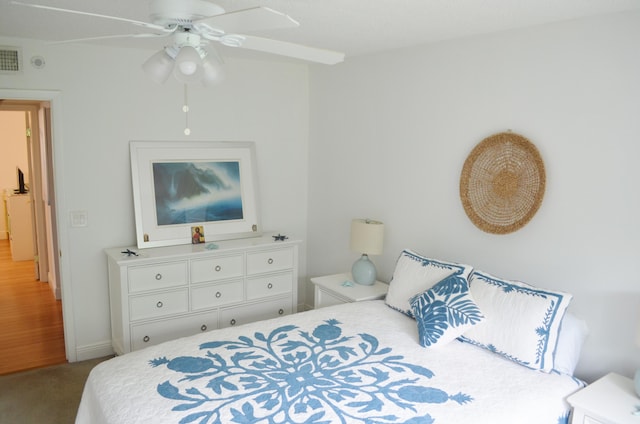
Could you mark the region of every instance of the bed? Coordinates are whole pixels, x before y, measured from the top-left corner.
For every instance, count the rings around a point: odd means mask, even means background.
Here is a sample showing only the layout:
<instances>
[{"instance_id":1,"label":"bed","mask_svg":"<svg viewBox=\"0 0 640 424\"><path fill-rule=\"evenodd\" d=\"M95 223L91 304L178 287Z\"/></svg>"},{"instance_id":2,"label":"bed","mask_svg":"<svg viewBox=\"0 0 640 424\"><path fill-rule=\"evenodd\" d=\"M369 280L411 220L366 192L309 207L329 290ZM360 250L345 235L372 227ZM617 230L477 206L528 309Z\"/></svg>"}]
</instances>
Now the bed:
<instances>
[{"instance_id":1,"label":"bed","mask_svg":"<svg viewBox=\"0 0 640 424\"><path fill-rule=\"evenodd\" d=\"M404 250L396 267L387 299L339 305L230 328L221 329L167 342L105 361L92 370L86 383L76 419L77 424L162 423L429 423L553 424L569 422L570 408L565 399L585 384L571 375L576 358L567 370L559 370L560 329L565 314L556 296L539 307L544 311L545 328L537 327L533 358L540 358L550 351L551 361L529 360L525 350L509 350L515 333L488 343L484 331L503 324L497 310L505 305L502 295L540 299L521 290L498 285L498 298L483 292L481 279L490 277L464 266L438 262ZM535 307L517 305L516 316L529 316ZM500 327L498 337L509 331L522 332L522 327L509 322L506 330ZM424 287L409 287L417 272ZM472 296L479 313L473 314L467 301ZM551 326L549 315L560 322ZM570 349L575 356L576 346L570 342ZM455 315L464 310L465 319ZM442 280L450 291L442 290ZM496 288L494 280L486 286ZM438 317L444 313L444 325ZM532 325L526 318L523 325ZM414 294L407 300L406 292ZM498 302L493 308L488 302Z\"/></svg>"}]
</instances>

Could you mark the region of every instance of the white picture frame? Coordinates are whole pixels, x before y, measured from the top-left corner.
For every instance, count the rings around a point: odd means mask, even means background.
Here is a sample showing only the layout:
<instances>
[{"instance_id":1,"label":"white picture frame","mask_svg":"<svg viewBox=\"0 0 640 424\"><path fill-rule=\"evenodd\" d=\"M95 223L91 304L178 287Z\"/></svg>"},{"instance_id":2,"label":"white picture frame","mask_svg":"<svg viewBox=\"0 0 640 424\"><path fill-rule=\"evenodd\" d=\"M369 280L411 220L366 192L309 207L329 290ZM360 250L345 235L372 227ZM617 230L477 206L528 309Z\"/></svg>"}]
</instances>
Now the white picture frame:
<instances>
[{"instance_id":1,"label":"white picture frame","mask_svg":"<svg viewBox=\"0 0 640 424\"><path fill-rule=\"evenodd\" d=\"M256 169L255 146L254 142L175 141L130 141L130 147L133 195L136 226L137 248L157 247L192 243L192 229L197 226L204 228L205 242L261 236L261 230L258 203L258 190Z\"/></svg>"}]
</instances>

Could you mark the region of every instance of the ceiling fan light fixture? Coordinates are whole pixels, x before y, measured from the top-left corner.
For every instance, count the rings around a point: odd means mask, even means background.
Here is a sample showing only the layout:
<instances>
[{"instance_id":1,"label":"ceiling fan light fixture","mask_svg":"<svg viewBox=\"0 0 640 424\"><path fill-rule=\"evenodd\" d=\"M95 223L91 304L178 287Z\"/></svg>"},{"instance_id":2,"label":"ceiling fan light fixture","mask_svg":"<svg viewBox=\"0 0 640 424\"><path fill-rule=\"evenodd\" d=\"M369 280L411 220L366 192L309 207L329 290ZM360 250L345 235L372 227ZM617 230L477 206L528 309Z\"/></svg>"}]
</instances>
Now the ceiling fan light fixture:
<instances>
[{"instance_id":1,"label":"ceiling fan light fixture","mask_svg":"<svg viewBox=\"0 0 640 424\"><path fill-rule=\"evenodd\" d=\"M201 57L197 50L193 46L186 45L181 47L181 48L175 59L176 64L174 70L174 76L180 81L184 83L196 82L201 80L203 72L203 65Z\"/></svg>"},{"instance_id":2,"label":"ceiling fan light fixture","mask_svg":"<svg viewBox=\"0 0 640 424\"><path fill-rule=\"evenodd\" d=\"M174 59L163 49L153 55L143 63L142 67L144 71L149 77L153 81L159 84L164 83L170 76L174 67Z\"/></svg>"},{"instance_id":3,"label":"ceiling fan light fixture","mask_svg":"<svg viewBox=\"0 0 640 424\"><path fill-rule=\"evenodd\" d=\"M213 60L205 59L203 62L203 72L202 81L205 86L211 86L219 83L223 81L225 76L222 66L219 62Z\"/></svg>"}]
</instances>

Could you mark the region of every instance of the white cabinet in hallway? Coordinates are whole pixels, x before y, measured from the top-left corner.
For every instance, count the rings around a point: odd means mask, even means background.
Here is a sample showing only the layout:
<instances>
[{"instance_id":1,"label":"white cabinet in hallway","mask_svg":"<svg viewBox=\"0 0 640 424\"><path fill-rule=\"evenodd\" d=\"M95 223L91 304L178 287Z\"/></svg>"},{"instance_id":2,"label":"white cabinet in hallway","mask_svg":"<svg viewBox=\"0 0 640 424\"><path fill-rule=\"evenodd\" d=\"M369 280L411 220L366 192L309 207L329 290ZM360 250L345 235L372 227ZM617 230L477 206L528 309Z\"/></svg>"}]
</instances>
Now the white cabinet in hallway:
<instances>
[{"instance_id":1,"label":"white cabinet in hallway","mask_svg":"<svg viewBox=\"0 0 640 424\"><path fill-rule=\"evenodd\" d=\"M34 260L33 225L31 207L31 199L29 194L16 194L7 196L6 200L9 236L12 258L15 261L19 261Z\"/></svg>"}]
</instances>

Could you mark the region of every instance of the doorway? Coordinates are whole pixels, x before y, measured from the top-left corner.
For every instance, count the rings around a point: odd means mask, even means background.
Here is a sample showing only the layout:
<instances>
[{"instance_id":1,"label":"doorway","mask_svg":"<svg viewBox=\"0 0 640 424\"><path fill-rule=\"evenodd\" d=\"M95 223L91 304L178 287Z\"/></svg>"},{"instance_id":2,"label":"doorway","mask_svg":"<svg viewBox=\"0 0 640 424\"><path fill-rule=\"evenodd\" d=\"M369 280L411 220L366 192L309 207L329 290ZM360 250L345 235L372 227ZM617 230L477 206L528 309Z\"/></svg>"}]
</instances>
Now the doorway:
<instances>
[{"instance_id":1,"label":"doorway","mask_svg":"<svg viewBox=\"0 0 640 424\"><path fill-rule=\"evenodd\" d=\"M17 220L6 221L5 207L0 208L5 226L0 225L0 230L14 229L13 239L22 241L28 238L32 239L32 260L28 256L16 258L20 261L27 261L31 263L32 275L28 279L31 285L40 286L48 284L51 297L57 300L59 312L61 310L62 296L58 258L58 248L55 211L55 197L53 181L53 147L51 137L51 111L50 102L45 100L30 100L0 99L0 116L5 124L11 123L3 126L3 132L12 128L11 138L0 135L3 150L7 152L12 151L14 156L10 159L5 156L0 164L3 168L4 181L2 181L3 199L16 200L15 196L29 202L28 219L20 220L22 227L10 223ZM39 322L43 330L34 332L44 340L50 338L49 330L52 328L48 322ZM17 267L10 266L6 269L10 277L14 270L24 269L24 263L16 262ZM7 175L17 172L14 188L7 183ZM21 178L25 180L26 192L13 194L13 190L22 191ZM16 271L14 280L24 279L24 270L21 275ZM25 229L27 220L32 228ZM30 305L26 302L23 307L27 310ZM10 246L19 245L8 240ZM20 303L17 296L15 304ZM8 146L9 142L17 145ZM21 291L24 285L19 285ZM8 343L2 339L3 344Z\"/></svg>"}]
</instances>

